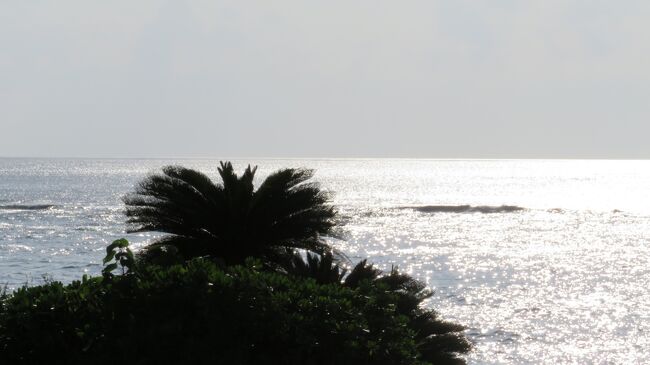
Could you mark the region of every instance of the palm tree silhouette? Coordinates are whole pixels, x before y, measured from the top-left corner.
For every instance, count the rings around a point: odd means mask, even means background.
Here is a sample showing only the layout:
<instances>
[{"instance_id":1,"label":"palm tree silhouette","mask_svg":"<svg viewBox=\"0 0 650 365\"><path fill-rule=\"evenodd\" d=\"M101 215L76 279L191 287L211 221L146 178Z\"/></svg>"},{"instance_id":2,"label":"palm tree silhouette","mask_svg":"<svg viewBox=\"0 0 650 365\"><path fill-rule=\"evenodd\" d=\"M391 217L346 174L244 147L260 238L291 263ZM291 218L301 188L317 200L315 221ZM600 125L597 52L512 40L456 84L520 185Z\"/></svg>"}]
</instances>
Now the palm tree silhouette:
<instances>
[{"instance_id":1,"label":"palm tree silhouette","mask_svg":"<svg viewBox=\"0 0 650 365\"><path fill-rule=\"evenodd\" d=\"M274 172L265 179L255 191L253 183L256 168L247 167L241 176L237 176L230 162L221 162L218 171L222 180L221 184L215 183L201 172L179 166L167 166L162 169L162 174L153 174L141 181L134 192L124 197L127 219L127 229L128 233L150 231L168 233L146 247L141 256L145 258L160 249L174 251L184 259L202 256L213 256L224 260L228 264L241 263L249 256L276 261L285 261L294 255L298 248L321 255L331 250L323 238L335 236L336 212L329 202L329 195L316 184L308 181L313 175L312 170L300 169L285 169Z\"/></svg>"}]
</instances>

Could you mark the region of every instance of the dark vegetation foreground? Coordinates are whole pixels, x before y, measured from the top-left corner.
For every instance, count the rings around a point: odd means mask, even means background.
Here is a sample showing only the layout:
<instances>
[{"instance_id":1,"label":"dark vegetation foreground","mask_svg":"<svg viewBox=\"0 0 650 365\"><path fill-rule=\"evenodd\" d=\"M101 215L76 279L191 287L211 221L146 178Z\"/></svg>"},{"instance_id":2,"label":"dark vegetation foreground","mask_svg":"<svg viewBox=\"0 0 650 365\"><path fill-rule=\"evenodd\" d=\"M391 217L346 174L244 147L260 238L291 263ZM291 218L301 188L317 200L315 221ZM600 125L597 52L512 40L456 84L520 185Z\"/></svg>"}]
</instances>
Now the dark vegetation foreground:
<instances>
[{"instance_id":1,"label":"dark vegetation foreground","mask_svg":"<svg viewBox=\"0 0 650 365\"><path fill-rule=\"evenodd\" d=\"M395 270L385 274L363 261L348 270L349 262L330 248L323 238L336 237L337 217L326 194L308 181L311 171L288 169L271 174L255 191L253 184L255 169L248 168L240 178L226 162L219 170L223 183L215 184L202 173L178 167L166 167L162 174L149 176L125 200L130 231L161 231L167 234L134 257L125 240L118 240L108 247L103 275L63 285L57 281L40 286L20 288L0 299L0 363L5 364L321 364L464 364L459 355L469 351L470 345L463 335L461 326L440 320L434 311L422 308L421 303L432 294L423 284Z\"/></svg>"}]
</instances>

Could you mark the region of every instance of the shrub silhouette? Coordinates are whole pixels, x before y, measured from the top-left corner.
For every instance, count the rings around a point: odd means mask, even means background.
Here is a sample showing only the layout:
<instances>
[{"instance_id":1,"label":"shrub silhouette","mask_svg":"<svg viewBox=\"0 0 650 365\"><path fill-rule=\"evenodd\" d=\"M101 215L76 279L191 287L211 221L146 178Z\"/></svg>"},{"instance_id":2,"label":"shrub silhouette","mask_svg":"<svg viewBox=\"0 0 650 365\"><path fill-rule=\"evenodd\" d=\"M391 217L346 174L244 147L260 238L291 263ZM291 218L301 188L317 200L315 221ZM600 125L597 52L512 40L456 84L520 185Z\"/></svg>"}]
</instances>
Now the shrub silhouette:
<instances>
[{"instance_id":1,"label":"shrub silhouette","mask_svg":"<svg viewBox=\"0 0 650 365\"><path fill-rule=\"evenodd\" d=\"M315 365L338 364L362 365L367 364L458 364L442 350L429 354L422 352L420 335L411 325L413 319L400 313L406 309L399 291L392 290L390 279L374 283L363 279L356 288L338 284L319 284L313 279L265 271L259 261L247 260L246 264L225 267L203 257L177 265L166 266L146 265L121 275L88 278L65 285L55 282L35 287L19 289L0 301L0 361L4 364L112 364L116 363L151 364L260 364Z\"/></svg>"},{"instance_id":2,"label":"shrub silhouette","mask_svg":"<svg viewBox=\"0 0 650 365\"><path fill-rule=\"evenodd\" d=\"M304 260L301 255L296 255L287 269L289 273L293 275L312 278L321 284L340 284L346 287L355 289L368 284L387 291L394 295L397 314L408 318L408 326L415 332L416 347L425 359L435 364L462 364L466 363L458 355L467 352L471 349L471 345L462 333L464 326L438 319L437 313L433 310L422 308L422 302L432 296L433 292L427 289L425 285L408 275L401 273L394 266L388 274L384 274L365 260L360 261L346 276L347 271L334 261L331 254L325 254L321 256L307 254Z\"/></svg>"}]
</instances>

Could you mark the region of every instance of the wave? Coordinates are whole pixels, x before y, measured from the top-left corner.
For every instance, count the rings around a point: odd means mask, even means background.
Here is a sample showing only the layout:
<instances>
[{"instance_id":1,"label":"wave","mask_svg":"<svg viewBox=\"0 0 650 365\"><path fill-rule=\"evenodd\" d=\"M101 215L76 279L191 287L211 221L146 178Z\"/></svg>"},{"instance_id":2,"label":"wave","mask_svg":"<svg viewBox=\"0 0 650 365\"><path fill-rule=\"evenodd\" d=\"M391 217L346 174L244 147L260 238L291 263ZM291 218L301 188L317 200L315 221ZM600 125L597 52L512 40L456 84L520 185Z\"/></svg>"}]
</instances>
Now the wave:
<instances>
[{"instance_id":1,"label":"wave","mask_svg":"<svg viewBox=\"0 0 650 365\"><path fill-rule=\"evenodd\" d=\"M26 205L20 205L15 204L11 205L0 205L0 210L45 210L50 209L56 207L56 205L48 204Z\"/></svg>"},{"instance_id":2,"label":"wave","mask_svg":"<svg viewBox=\"0 0 650 365\"><path fill-rule=\"evenodd\" d=\"M425 213L507 213L525 210L523 207L508 205L494 206L482 206L460 205L425 205L427 206L422 206L400 207L403 209L411 209Z\"/></svg>"}]
</instances>

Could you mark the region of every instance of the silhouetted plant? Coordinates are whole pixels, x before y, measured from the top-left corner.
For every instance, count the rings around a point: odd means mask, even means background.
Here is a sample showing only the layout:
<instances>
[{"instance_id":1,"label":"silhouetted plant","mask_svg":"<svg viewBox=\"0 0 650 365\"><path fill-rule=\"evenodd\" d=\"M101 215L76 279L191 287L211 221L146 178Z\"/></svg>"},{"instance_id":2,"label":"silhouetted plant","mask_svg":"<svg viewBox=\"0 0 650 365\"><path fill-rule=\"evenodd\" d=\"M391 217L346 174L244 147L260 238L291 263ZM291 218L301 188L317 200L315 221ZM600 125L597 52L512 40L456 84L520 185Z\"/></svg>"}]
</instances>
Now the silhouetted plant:
<instances>
[{"instance_id":1,"label":"silhouetted plant","mask_svg":"<svg viewBox=\"0 0 650 365\"><path fill-rule=\"evenodd\" d=\"M155 231L168 234L148 246L143 252L144 258L157 256L160 248L173 246L175 253L185 259L203 256L219 257L227 263L242 263L248 256L272 260L286 260L298 249L321 254L330 250L323 237L335 236L335 210L329 203L329 196L319 188L317 184L308 182L313 174L311 170L299 169L284 169L270 174L255 191L253 184L256 168L247 167L241 176L236 175L230 162L222 163L218 169L222 182L217 184L200 172L178 166L167 166L162 169L163 173L149 176L138 185L135 192L124 197L129 232Z\"/></svg>"},{"instance_id":2,"label":"silhouetted plant","mask_svg":"<svg viewBox=\"0 0 650 365\"><path fill-rule=\"evenodd\" d=\"M122 270L122 274L125 274L134 270L136 264L134 256L129 247L129 242L123 238L113 241L106 249L107 253L103 260L104 267L101 273L105 276L112 276L112 271L116 269L120 266Z\"/></svg>"},{"instance_id":3,"label":"silhouetted plant","mask_svg":"<svg viewBox=\"0 0 650 365\"><path fill-rule=\"evenodd\" d=\"M359 283L365 280L368 281L373 281L380 277L382 271L376 268L372 264L368 264L366 258L357 264L345 278L345 285L352 287L358 287Z\"/></svg>"},{"instance_id":4,"label":"silhouetted plant","mask_svg":"<svg viewBox=\"0 0 650 365\"><path fill-rule=\"evenodd\" d=\"M470 344L461 333L462 326L440 320L434 311L422 308L422 302L433 294L424 285L394 268L387 275L363 260L348 272L336 258L324 239L335 236L336 215L327 195L315 184L307 181L313 176L311 170L287 169L272 173L255 191L253 183L256 168L248 167L241 177L236 175L230 163L221 163L219 171L222 181L219 185L200 172L176 166L164 167L163 173L149 176L124 198L129 232L155 231L167 234L146 247L140 255L144 260L137 263L125 239L117 240L107 247L102 278L84 278L67 286L54 282L0 296L0 359L8 359L16 363L38 363L53 359L62 363L111 363L115 361L139 363L221 363L255 364L264 362L290 364L464 364L459 355L469 351ZM228 266L195 257L221 258ZM122 268L122 275L111 274L118 267ZM278 270L268 272L269 263Z\"/></svg>"},{"instance_id":5,"label":"silhouetted plant","mask_svg":"<svg viewBox=\"0 0 650 365\"><path fill-rule=\"evenodd\" d=\"M308 277L313 279L320 284L341 283L345 275L347 270L341 267L336 263L332 254L328 252L322 255L307 253L304 258L300 253L296 253L286 264L282 265L285 270L290 274L297 276Z\"/></svg>"},{"instance_id":6,"label":"silhouetted plant","mask_svg":"<svg viewBox=\"0 0 650 365\"><path fill-rule=\"evenodd\" d=\"M310 365L343 364L357 365L370 364L449 364L454 362L439 361L438 353L423 355L418 334L411 327L409 317L400 313L400 295L398 290L389 290L388 282L377 285L364 279L354 288L338 284L320 284L312 279L261 270L259 261L247 260L245 266L223 266L206 259L194 259L179 265L166 266L144 265L129 274L85 279L66 285L56 282L34 287L20 288L0 300L0 358L3 364L106 364L123 363L146 364L263 364L291 364ZM395 279L397 287L411 287L401 280Z\"/></svg>"},{"instance_id":7,"label":"silhouetted plant","mask_svg":"<svg viewBox=\"0 0 650 365\"><path fill-rule=\"evenodd\" d=\"M435 364L465 364L464 360L460 358L459 354L467 353L471 348L471 344L462 333L464 326L438 319L437 312L422 307L422 302L432 296L433 292L427 289L424 284L410 276L399 272L394 266L388 274L383 273L365 260L360 261L346 276L347 269L342 268L333 260L331 255L324 255L320 257L308 254L304 259L299 255L295 256L291 265L287 266L289 274L313 278L321 284L339 284L354 289L367 285L393 293L394 297L395 312L408 318L408 327L415 332L414 338L418 351L423 354L423 358Z\"/></svg>"}]
</instances>

